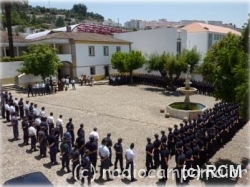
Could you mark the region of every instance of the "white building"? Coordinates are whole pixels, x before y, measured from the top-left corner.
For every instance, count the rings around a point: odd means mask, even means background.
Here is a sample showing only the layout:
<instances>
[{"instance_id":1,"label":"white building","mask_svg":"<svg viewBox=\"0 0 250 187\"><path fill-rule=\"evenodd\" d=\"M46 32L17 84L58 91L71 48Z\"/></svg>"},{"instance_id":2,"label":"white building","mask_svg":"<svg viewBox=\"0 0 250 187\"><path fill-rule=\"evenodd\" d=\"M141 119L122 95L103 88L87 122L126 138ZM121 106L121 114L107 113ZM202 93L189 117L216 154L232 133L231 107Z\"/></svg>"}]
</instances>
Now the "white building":
<instances>
[{"instance_id":1,"label":"white building","mask_svg":"<svg viewBox=\"0 0 250 187\"><path fill-rule=\"evenodd\" d=\"M124 23L124 27L128 29L134 29L134 28L138 30L140 30L144 28L143 25L143 24L142 20L138 20L132 19L131 20Z\"/></svg>"},{"instance_id":2,"label":"white building","mask_svg":"<svg viewBox=\"0 0 250 187\"><path fill-rule=\"evenodd\" d=\"M31 40L30 43L41 44L45 43L51 45L57 49L59 59L63 62L63 66L59 72L61 77L62 76L79 77L83 75L89 76L90 75L94 76L95 80L101 79L109 74L112 54L117 51L128 52L130 51L130 46L131 42L119 39L114 38L109 35L104 35L95 33L71 32L58 32L54 33L52 32L45 35Z\"/></svg>"},{"instance_id":3,"label":"white building","mask_svg":"<svg viewBox=\"0 0 250 187\"><path fill-rule=\"evenodd\" d=\"M149 55L157 53L158 54L162 54L163 52L170 53L175 55L179 53L184 49L186 48L186 46L187 34L185 30L179 30L175 28L160 28L162 29L142 30L133 32L123 33L118 33L114 34L114 37L120 39L132 42L131 45L131 50L136 50L141 51L143 55L144 54ZM141 69L136 71L146 73L145 71L145 67Z\"/></svg>"},{"instance_id":4,"label":"white building","mask_svg":"<svg viewBox=\"0 0 250 187\"><path fill-rule=\"evenodd\" d=\"M103 23L103 25L107 26L118 27L122 27L122 24L119 23L112 20L113 19L107 19L109 20L104 20Z\"/></svg>"},{"instance_id":5,"label":"white building","mask_svg":"<svg viewBox=\"0 0 250 187\"><path fill-rule=\"evenodd\" d=\"M202 62L202 60L210 47L216 42L221 39L227 34L230 32L237 35L241 35L241 33L237 31L232 29L219 26L212 25L201 23L196 22L196 23L189 24L182 28L183 29L187 31L187 49L191 49L195 46L202 56L200 63Z\"/></svg>"}]
</instances>

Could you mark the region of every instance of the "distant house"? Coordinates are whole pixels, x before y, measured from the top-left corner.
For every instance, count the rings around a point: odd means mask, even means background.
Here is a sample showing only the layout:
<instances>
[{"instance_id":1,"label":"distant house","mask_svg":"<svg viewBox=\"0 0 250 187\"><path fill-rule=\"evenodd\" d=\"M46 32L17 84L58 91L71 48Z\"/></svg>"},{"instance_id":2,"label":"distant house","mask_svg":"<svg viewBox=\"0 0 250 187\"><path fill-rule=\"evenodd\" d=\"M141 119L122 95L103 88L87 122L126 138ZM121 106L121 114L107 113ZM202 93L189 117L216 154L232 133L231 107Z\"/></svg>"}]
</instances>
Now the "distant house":
<instances>
[{"instance_id":1,"label":"distant house","mask_svg":"<svg viewBox=\"0 0 250 187\"><path fill-rule=\"evenodd\" d=\"M117 39L110 35L104 35L95 33L73 32L66 32L61 31L57 32L50 32L45 35L38 37L29 40L29 43L36 44L41 44L45 43L50 45L57 49L59 58L64 65L60 71L60 76L64 76L79 77L82 75L90 75L94 76L96 80L100 79L109 74L111 62L111 55L117 51L129 52L131 42L125 41L126 40Z\"/></svg>"},{"instance_id":2,"label":"distant house","mask_svg":"<svg viewBox=\"0 0 250 187\"><path fill-rule=\"evenodd\" d=\"M203 59L209 48L216 42L221 39L225 36L230 32L237 35L241 35L241 33L233 29L220 26L213 25L202 23L196 22L185 26L181 28L187 31L187 49L191 49L196 46L198 51L201 53ZM201 59L200 64L202 61Z\"/></svg>"},{"instance_id":3,"label":"distant house","mask_svg":"<svg viewBox=\"0 0 250 187\"><path fill-rule=\"evenodd\" d=\"M14 31L13 33L13 39L14 51L14 55L17 56L21 55L22 52L26 50L28 45L27 41L26 41L24 36L21 35L23 34L16 34ZM8 35L6 31L0 31L1 38L0 39L0 51L1 51L0 55L1 59L3 57L8 57L10 55L9 52L9 42Z\"/></svg>"}]
</instances>

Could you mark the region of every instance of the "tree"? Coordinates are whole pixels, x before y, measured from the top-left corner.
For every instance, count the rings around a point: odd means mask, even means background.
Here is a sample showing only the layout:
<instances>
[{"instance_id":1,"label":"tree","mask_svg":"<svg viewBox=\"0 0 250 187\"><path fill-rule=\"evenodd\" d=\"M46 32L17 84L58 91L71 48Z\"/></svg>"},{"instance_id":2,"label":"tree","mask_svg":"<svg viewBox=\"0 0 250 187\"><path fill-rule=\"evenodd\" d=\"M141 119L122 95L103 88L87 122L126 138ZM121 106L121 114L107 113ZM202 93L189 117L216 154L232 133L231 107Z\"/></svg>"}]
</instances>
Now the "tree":
<instances>
[{"instance_id":1,"label":"tree","mask_svg":"<svg viewBox=\"0 0 250 187\"><path fill-rule=\"evenodd\" d=\"M169 53L164 53L160 55L158 54L151 54L146 64L147 64L146 70L147 68L148 72L155 71L159 71L162 77L166 78L167 86L172 90L174 90L174 83L178 80L180 76L183 71L186 71L188 63L189 65L190 63L192 71L198 62L200 58L200 56L196 49L191 49L193 50L183 50L182 53L177 56Z\"/></svg>"},{"instance_id":2,"label":"tree","mask_svg":"<svg viewBox=\"0 0 250 187\"><path fill-rule=\"evenodd\" d=\"M229 33L224 38L213 45L209 50L204 58L204 62L202 66L202 74L205 80L214 85L214 93L215 98L227 102L235 102L241 104L241 114L246 120L248 112L248 96L249 92L248 83L248 58L249 54L245 52L245 42L242 42L244 36L239 36Z\"/></svg>"},{"instance_id":3,"label":"tree","mask_svg":"<svg viewBox=\"0 0 250 187\"><path fill-rule=\"evenodd\" d=\"M65 26L64 19L62 17L58 17L58 19L57 19L55 24L57 28L58 27L64 27Z\"/></svg>"},{"instance_id":4,"label":"tree","mask_svg":"<svg viewBox=\"0 0 250 187\"><path fill-rule=\"evenodd\" d=\"M132 85L133 81L133 70L137 69L142 67L146 60L145 58L140 51L132 51L129 53L121 52L117 52L113 54L111 58L112 68L117 69L119 72L124 73L129 73L130 77L130 82Z\"/></svg>"},{"instance_id":5,"label":"tree","mask_svg":"<svg viewBox=\"0 0 250 187\"><path fill-rule=\"evenodd\" d=\"M74 14L76 15L78 19L82 20L86 17L87 13L87 9L86 5L79 3L81 4L74 4L72 10L73 14Z\"/></svg>"},{"instance_id":6,"label":"tree","mask_svg":"<svg viewBox=\"0 0 250 187\"><path fill-rule=\"evenodd\" d=\"M58 74L58 70L62 65L58 57L55 49L48 45L44 44L42 45L30 45L27 52L24 52L23 59L24 57L24 62L22 63L22 67L17 71L21 72L19 73L32 74L36 76L41 76L43 81L45 82L46 77L47 77Z\"/></svg>"}]
</instances>

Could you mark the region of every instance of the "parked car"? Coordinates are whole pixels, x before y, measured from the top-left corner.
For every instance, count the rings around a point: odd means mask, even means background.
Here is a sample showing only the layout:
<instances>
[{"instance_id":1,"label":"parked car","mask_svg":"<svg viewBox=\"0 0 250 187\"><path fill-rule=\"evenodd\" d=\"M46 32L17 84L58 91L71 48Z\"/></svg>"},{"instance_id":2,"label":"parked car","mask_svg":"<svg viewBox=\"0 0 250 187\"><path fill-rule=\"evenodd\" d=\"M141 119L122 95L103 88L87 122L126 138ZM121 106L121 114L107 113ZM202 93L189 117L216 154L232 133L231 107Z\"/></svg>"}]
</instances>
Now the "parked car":
<instances>
[{"instance_id":1,"label":"parked car","mask_svg":"<svg viewBox=\"0 0 250 187\"><path fill-rule=\"evenodd\" d=\"M32 173L31 173L19 176L11 179L5 182L5 183L2 185L7 187L10 186L44 186L53 187L53 185L52 184L44 174L40 172L34 172Z\"/></svg>"}]
</instances>

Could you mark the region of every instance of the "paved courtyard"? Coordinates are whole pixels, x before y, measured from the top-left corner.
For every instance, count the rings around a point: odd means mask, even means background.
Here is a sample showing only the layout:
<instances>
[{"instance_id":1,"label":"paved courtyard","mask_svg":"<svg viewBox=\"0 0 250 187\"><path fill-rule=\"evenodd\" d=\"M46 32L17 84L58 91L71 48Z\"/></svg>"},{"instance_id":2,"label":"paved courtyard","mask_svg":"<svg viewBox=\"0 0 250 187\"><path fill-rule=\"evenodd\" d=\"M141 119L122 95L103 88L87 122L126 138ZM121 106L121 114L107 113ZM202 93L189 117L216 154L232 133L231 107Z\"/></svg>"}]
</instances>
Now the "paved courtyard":
<instances>
[{"instance_id":1,"label":"paved courtyard","mask_svg":"<svg viewBox=\"0 0 250 187\"><path fill-rule=\"evenodd\" d=\"M130 143L135 142L135 170L145 169L145 154L146 138L151 137L153 141L153 135L163 130L168 132L167 128L179 123L182 121L172 118L165 118L164 114L160 113L160 109L165 109L166 105L175 101L183 101L185 96L175 96L163 93L161 89L148 86L122 86L116 87L105 85L101 85L92 87L87 86L79 87L78 85L76 90L70 90L47 96L40 96L27 98L26 94L11 92L16 97L25 99L38 104L39 110L43 105L46 109L46 115L53 111L55 120L62 113L65 125L69 118L73 117L73 122L76 131L83 122L86 135L95 127L97 127L101 139L105 137L109 131L114 144L120 136L123 138L123 146L125 151L129 147ZM2 121L0 121L1 129L1 169L1 184L5 181L16 176L32 172L39 171L43 172L54 185L66 186L70 184L71 173L65 174L60 172L61 165L49 167L46 164L50 162L49 157L40 160L36 157L40 152L27 153L26 150L30 148L29 146L21 147L22 140L11 142L8 140L13 138L12 133L12 128ZM233 153L234 161L232 162L240 164L242 157L248 157L248 149L244 148L250 144L242 142L240 138L247 138L249 134L247 130L241 131L241 137L236 136L233 140L236 144L229 143L234 151L229 154L226 148L219 151L211 161L214 162L219 158L231 159ZM216 102L214 98L200 95L194 95L190 97L191 101L200 102L211 108ZM132 184L134 185L156 185L157 179L143 178ZM115 185L127 185L128 183L116 178L114 181L103 183L110 186ZM204 182L193 180L190 184L195 184L204 185ZM169 168L174 168L174 156L170 162ZM167 185L174 185L175 183L172 179L168 179ZM93 186L102 185L93 182ZM22 139L22 132L20 128L20 136ZM98 172L97 177L100 177ZM73 184L78 186L78 183ZM98 159L98 166L100 162Z\"/></svg>"}]
</instances>

